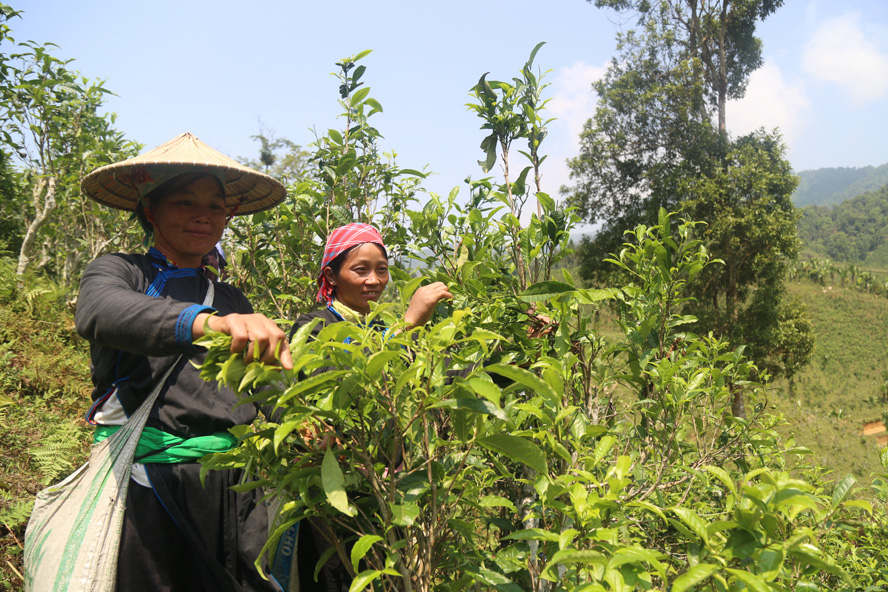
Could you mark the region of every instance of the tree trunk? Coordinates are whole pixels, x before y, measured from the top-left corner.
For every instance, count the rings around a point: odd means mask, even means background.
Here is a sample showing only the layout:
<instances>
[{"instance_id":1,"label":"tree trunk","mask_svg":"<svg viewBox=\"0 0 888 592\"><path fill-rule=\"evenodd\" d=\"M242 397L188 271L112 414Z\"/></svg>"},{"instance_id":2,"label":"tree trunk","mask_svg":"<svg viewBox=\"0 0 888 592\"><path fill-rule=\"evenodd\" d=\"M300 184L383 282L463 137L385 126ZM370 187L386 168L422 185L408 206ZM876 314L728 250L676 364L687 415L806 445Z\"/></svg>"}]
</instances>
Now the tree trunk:
<instances>
[{"instance_id":1,"label":"tree trunk","mask_svg":"<svg viewBox=\"0 0 888 592\"><path fill-rule=\"evenodd\" d=\"M523 472L522 477L527 481L521 485L521 494L517 504L518 516L524 516L528 513L527 509L536 501L537 495L536 491L532 483L534 475L533 471L526 467L522 467ZM529 562L531 582L531 589L535 592L548 592L547 582L538 577L542 568L539 564L538 557L539 542L534 540L528 540L529 551ZM534 529L539 527L539 520L536 518L527 518L521 522L525 529Z\"/></svg>"},{"instance_id":2,"label":"tree trunk","mask_svg":"<svg viewBox=\"0 0 888 592\"><path fill-rule=\"evenodd\" d=\"M56 205L56 177L48 177L37 180L32 192L35 209L35 217L28 227L21 248L16 273L19 277L23 276L30 261L38 230L45 224Z\"/></svg>"},{"instance_id":3,"label":"tree trunk","mask_svg":"<svg viewBox=\"0 0 888 592\"><path fill-rule=\"evenodd\" d=\"M739 389L734 389L732 395L732 413L736 418L746 419L745 403L743 397L742 391Z\"/></svg>"},{"instance_id":4,"label":"tree trunk","mask_svg":"<svg viewBox=\"0 0 888 592\"><path fill-rule=\"evenodd\" d=\"M693 69L693 81L698 84L705 85L705 54L705 49L700 46L699 39L701 27L701 20L700 9L705 15L706 9L705 4L700 8L695 0L688 3L690 11L690 18L688 23L689 49L689 55L692 59ZM701 98L698 102L697 107L699 114L700 121L707 121L709 117L705 100Z\"/></svg>"},{"instance_id":5,"label":"tree trunk","mask_svg":"<svg viewBox=\"0 0 888 592\"><path fill-rule=\"evenodd\" d=\"M726 122L726 99L728 84L728 79L725 48L727 23L728 19L727 8L730 0L722 0L721 19L720 17L718 56L719 61L718 82L718 120L719 130L723 137L727 135Z\"/></svg>"}]
</instances>

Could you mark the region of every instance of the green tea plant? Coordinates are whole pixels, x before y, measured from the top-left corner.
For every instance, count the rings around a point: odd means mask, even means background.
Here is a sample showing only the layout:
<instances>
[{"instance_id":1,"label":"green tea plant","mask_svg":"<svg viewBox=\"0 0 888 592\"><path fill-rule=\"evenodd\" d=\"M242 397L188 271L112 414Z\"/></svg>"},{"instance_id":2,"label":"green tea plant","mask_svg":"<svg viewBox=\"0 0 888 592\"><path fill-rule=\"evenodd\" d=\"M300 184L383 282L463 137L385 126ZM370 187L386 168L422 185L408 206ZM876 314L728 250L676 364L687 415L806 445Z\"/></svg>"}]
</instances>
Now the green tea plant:
<instances>
[{"instance_id":1,"label":"green tea plant","mask_svg":"<svg viewBox=\"0 0 888 592\"><path fill-rule=\"evenodd\" d=\"M467 333L469 310L430 327L388 337L374 328L340 324L325 328L315 340L309 339L309 326L300 331L291 345L302 381L254 365L246 366L224 353L226 338L213 336L211 355L203 370L210 379L220 379L239 390L255 387L270 379L287 387L267 389L250 398L282 409L280 420L256 432L241 433L244 444L233 452L217 457L209 466L249 466L259 478L247 486L263 486L284 497L282 530L305 517L318 517L337 541L336 550L360 582L381 579L386 589L429 589L442 572L468 575L456 578L447 589L457 590L472 580L470 573L483 574L487 571L476 548L475 507L498 506L503 500L490 494L492 485L504 470L486 460L495 455L545 468L540 450L526 438L504 434L511 423L501 404L502 391L473 360L495 345L500 336L476 330ZM316 433L335 433L338 443L335 449L317 446ZM459 362L447 356L447 348L456 342L464 346ZM389 307L380 307L375 314L397 326ZM462 370L454 380L447 380L447 371Z\"/></svg>"},{"instance_id":2,"label":"green tea plant","mask_svg":"<svg viewBox=\"0 0 888 592\"><path fill-rule=\"evenodd\" d=\"M471 92L475 101L466 105L484 121L480 129L490 131L480 145L486 159L478 162L484 173L489 172L497 162L498 150L503 173L503 183L495 187L487 180L472 184L473 191L490 193L508 209L499 221L510 239L512 264L521 290L540 279L541 273L547 280L553 263L567 254L565 247L569 237L565 230L565 224L570 219L540 187L540 166L546 158L539 150L547 134L546 126L551 120L544 120L542 113L548 100L542 100L542 91L549 85L541 83L546 73L535 74L533 68L535 56L544 43L535 46L521 71L521 77L514 77L511 83L487 80L487 74L483 75ZM512 181L510 152L513 141L520 139L527 140L527 151L519 151L530 162ZM525 205L532 191L527 179L532 170L537 208L528 228L522 228L520 220Z\"/></svg>"},{"instance_id":3,"label":"green tea plant","mask_svg":"<svg viewBox=\"0 0 888 592\"><path fill-rule=\"evenodd\" d=\"M334 543L319 565L335 552L354 577L350 590L462 590L623 592L632 590L767 591L879 589L881 550L884 546L884 503L859 500L852 480L828 486L821 472L807 465L808 451L778 437L779 418L768 413L766 376L737 349L708 334L689 332L697 319L683 314L688 284L712 262L693 223L660 211L656 226L637 226L608 260L629 278L625 285L596 289L580 288L566 270L553 279L554 262L569 255L569 232L577 218L539 190L530 193L524 180L543 161L538 148L545 135L539 79L531 69L538 45L513 85L482 79L473 91L486 130L484 171L501 159L505 181L472 180L465 203L456 188L445 198L431 193L422 208L408 209L409 195L395 192L405 216L388 227L398 249L420 263L422 276L392 268L396 295L375 307L364 325L337 323L312 336L310 324L293 336L293 371L249 363L230 353L228 337L210 334L201 343L209 349L201 375L231 386L245 401L266 404L277 411L268 423L235 429L240 445L231 451L205 458L204 469L243 468L243 489L261 487L280 507L267 553L291 525L310 518ZM371 214L361 180L360 150L337 161L345 137L324 143L324 193L312 193L344 221ZM455 296L423 327L408 330L399 319L412 293L425 281L445 281ZM616 306L620 335L607 341L593 329L592 314L603 301ZM347 119L352 100L376 109L358 89L359 69L340 64ZM513 182L508 175L511 142L526 138L530 165ZM532 194L540 205L524 227L520 209ZM736 418L731 405L739 393L753 410Z\"/></svg>"},{"instance_id":4,"label":"green tea plant","mask_svg":"<svg viewBox=\"0 0 888 592\"><path fill-rule=\"evenodd\" d=\"M733 418L730 384L760 398L762 384L749 379L749 362L714 339L680 332L692 320L677 314L681 284L708 262L687 222L671 238L669 217L663 212L660 226L637 229L615 261L638 279L637 283L606 291L575 290L546 295L556 310L603 298L619 300L625 339L609 347L560 326L556 338L542 337L541 354L529 367L490 359L506 338L473 324L476 312L462 307L431 326L398 333L397 303L377 306L365 327L344 323L328 326L313 340L306 325L290 344L297 367L289 373L231 355L227 336L213 335L202 342L211 349L201 373L243 393L246 401L266 403L280 410L280 418L255 430L241 429L239 448L206 461L206 468L242 467L252 476L241 487L261 487L282 500L279 534L298 520L317 518L336 542L335 550L354 573L353 591L372 585L379 590L642 590L646 589L699 590L836 590L853 584L832 532L834 525L866 520L873 506L847 497L852 487L845 481L829 496L815 479L811 482L787 472L787 457L806 452L783 447L761 405L751 420ZM593 379L622 386L625 396L606 398L609 413L589 404L582 350L600 362ZM402 306L419 281L402 286ZM331 434L336 442L325 448L319 434ZM381 332L372 321L383 320L390 329ZM537 298L532 288L523 297Z\"/></svg>"}]
</instances>

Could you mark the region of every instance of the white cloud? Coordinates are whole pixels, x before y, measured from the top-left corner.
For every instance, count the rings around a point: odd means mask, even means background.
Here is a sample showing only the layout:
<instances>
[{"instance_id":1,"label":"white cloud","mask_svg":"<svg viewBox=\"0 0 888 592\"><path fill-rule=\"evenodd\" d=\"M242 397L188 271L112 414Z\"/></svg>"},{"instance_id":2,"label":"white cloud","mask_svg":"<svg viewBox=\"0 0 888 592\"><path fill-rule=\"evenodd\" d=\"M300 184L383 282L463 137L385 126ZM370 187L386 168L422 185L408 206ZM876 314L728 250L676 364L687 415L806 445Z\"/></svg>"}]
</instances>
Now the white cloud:
<instances>
[{"instance_id":1,"label":"white cloud","mask_svg":"<svg viewBox=\"0 0 888 592\"><path fill-rule=\"evenodd\" d=\"M729 101L726 111L728 128L734 136L744 135L762 127L769 130L776 127L780 129L784 141L790 148L801 133L804 123L804 116L809 104L802 83L787 81L779 67L767 62L764 66L751 74L744 99Z\"/></svg>"},{"instance_id":2,"label":"white cloud","mask_svg":"<svg viewBox=\"0 0 888 592\"><path fill-rule=\"evenodd\" d=\"M888 95L888 55L882 35L874 31L865 31L861 24L861 16L855 12L827 19L819 25L805 49L803 60L803 68L815 78L834 83L847 92L855 103L862 104L877 100Z\"/></svg>"},{"instance_id":3,"label":"white cloud","mask_svg":"<svg viewBox=\"0 0 888 592\"><path fill-rule=\"evenodd\" d=\"M557 118L553 126L559 134L571 140L570 151L575 152L579 150L579 135L586 121L593 115L597 99L591 85L596 80L602 77L606 71L604 67L588 65L582 62L575 62L570 65L557 70L549 88L552 98L546 107L552 116Z\"/></svg>"},{"instance_id":4,"label":"white cloud","mask_svg":"<svg viewBox=\"0 0 888 592\"><path fill-rule=\"evenodd\" d=\"M559 188L570 183L569 170L565 160L579 154L579 136L586 121L593 116L596 104L596 95L592 87L592 82L602 77L606 67L589 65L579 61L558 69L546 78L550 85L544 92L544 96L551 98L546 107L545 117L557 119L548 125L549 133L546 141L543 145L543 151L549 155L543 166L543 190L557 198Z\"/></svg>"}]
</instances>

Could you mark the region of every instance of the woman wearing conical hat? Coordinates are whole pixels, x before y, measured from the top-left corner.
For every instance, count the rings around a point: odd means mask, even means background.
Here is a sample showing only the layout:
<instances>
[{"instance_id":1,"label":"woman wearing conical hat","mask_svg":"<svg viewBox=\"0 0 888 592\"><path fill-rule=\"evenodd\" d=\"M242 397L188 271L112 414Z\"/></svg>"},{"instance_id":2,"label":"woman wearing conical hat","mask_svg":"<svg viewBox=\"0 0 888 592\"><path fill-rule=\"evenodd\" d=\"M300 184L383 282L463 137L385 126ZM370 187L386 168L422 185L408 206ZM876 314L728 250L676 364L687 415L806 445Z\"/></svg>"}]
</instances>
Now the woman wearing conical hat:
<instances>
[{"instance_id":1,"label":"woman wearing conical hat","mask_svg":"<svg viewBox=\"0 0 888 592\"><path fill-rule=\"evenodd\" d=\"M145 254L110 254L94 260L83 273L75 320L78 332L90 342L94 390L88 419L97 425L96 440L109 436L132 414L180 354L184 354L168 378L150 414L139 445L149 450L137 450L127 501L116 576L118 591L279 590L275 582L262 579L253 564L267 538L267 515L259 491L236 493L229 489L241 476L238 471L210 471L201 485L199 458L210 451L230 449L236 443L228 428L253 422L258 412L253 405L240 405L233 391L202 380L192 362L199 364L205 354L192 343L209 328L232 335L232 351L246 351L246 358L292 367L285 335L269 318L255 314L242 292L223 282L215 283L212 303L203 305L210 283L201 266L201 258L215 247L230 216L272 208L285 198L285 188L271 177L245 167L209 148L190 134L184 134L144 155L97 169L83 179L82 188L88 196L111 207L135 211L153 245Z\"/></svg>"}]
</instances>

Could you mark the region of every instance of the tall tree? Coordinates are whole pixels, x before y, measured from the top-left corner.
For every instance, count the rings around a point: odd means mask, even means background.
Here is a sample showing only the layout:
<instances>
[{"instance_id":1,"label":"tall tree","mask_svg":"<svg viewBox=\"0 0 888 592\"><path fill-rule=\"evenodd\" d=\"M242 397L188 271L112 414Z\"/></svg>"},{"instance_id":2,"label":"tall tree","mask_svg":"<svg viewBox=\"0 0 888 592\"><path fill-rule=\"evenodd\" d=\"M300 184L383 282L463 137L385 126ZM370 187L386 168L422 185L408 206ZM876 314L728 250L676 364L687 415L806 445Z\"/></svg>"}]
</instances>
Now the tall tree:
<instances>
[{"instance_id":1,"label":"tall tree","mask_svg":"<svg viewBox=\"0 0 888 592\"><path fill-rule=\"evenodd\" d=\"M603 254L621 241L622 231L640 222L653 222L660 207L676 211L683 201L680 191L686 178L713 174L725 163L729 143L726 127L726 101L743 96L749 74L762 64L761 43L754 35L755 23L778 8L783 0L595 0L595 5L638 16L638 28L617 34L618 51L604 77L593 85L600 99L594 118L588 121L581 136L581 154L570 162L574 186L566 190L572 202L589 222L606 224L596 245L605 247Z\"/></svg>"},{"instance_id":2,"label":"tall tree","mask_svg":"<svg viewBox=\"0 0 888 592\"><path fill-rule=\"evenodd\" d=\"M723 164L711 174L689 178L683 189L682 209L690 218L707 221L701 233L714 257L721 259L723 264L709 266L688 286L695 297L688 308L699 319L698 330L712 331L736 345L745 344L752 359L772 374L791 376L807 361L813 346L810 326L799 304L786 301L784 283L788 263L797 258L799 247L797 236L797 213L790 199L798 181L784 156L784 147L777 132L768 133L761 130L731 142Z\"/></svg>"},{"instance_id":3,"label":"tall tree","mask_svg":"<svg viewBox=\"0 0 888 592\"><path fill-rule=\"evenodd\" d=\"M589 0L600 8L610 8L626 13L637 13L639 24L649 33L657 33L657 41L664 42L664 52L659 55L679 61L661 61L667 72L670 66L682 67L685 62L695 84L700 84L703 95L697 105L701 119L709 119L711 108L716 111L718 128L722 133L726 133L726 104L728 99L743 97L750 74L762 65L761 40L754 36L757 22L765 19L783 5L784 0Z\"/></svg>"},{"instance_id":4,"label":"tall tree","mask_svg":"<svg viewBox=\"0 0 888 592\"><path fill-rule=\"evenodd\" d=\"M11 19L22 16L20 12L7 5L0 3L0 43L7 41L14 44L14 40L11 35L12 29L8 23ZM8 76L8 56L4 53L0 51L0 84L5 84Z\"/></svg>"},{"instance_id":5,"label":"tall tree","mask_svg":"<svg viewBox=\"0 0 888 592\"><path fill-rule=\"evenodd\" d=\"M11 138L3 126L0 126L0 137L5 138L7 142L0 142L0 252L6 252L20 249L23 232L23 222L19 200L21 179L12 165L12 157L8 150L8 145ZM0 43L5 42L14 43L11 34L12 30L8 23L12 18L20 16L19 12L4 4L0 4ZM9 71L9 59L6 53L0 51L0 86L6 85Z\"/></svg>"},{"instance_id":6,"label":"tall tree","mask_svg":"<svg viewBox=\"0 0 888 592\"><path fill-rule=\"evenodd\" d=\"M660 207L706 222L704 234L713 255L725 263L692 286L698 298L689 311L701 318L700 329L716 331L738 345L756 337L755 360L775 371L791 373L798 364L773 362L778 345L767 341L782 333L778 330L781 309L783 273L788 260L796 256L795 211L789 198L796 184L778 134L761 131L735 140L727 131L727 100L743 97L750 74L762 64L761 41L755 37L755 26L782 5L784 0L593 0L597 7L619 10L627 19L637 17L637 28L618 34L618 51L603 78L593 85L599 96L598 108L582 131L580 155L569 163L574 186L562 190L587 221L602 225L599 234L583 244L583 275L590 279L600 275L605 254L618 250L624 231L640 223L653 225ZM803 347L794 349L795 361L806 358Z\"/></svg>"},{"instance_id":7,"label":"tall tree","mask_svg":"<svg viewBox=\"0 0 888 592\"><path fill-rule=\"evenodd\" d=\"M91 81L69 67L71 60L61 60L52 54L53 46L28 42L20 44L22 52L11 55L5 71L6 81L0 87L0 116L4 143L16 158L29 183L30 194L26 202L26 221L16 274L23 275L39 251L43 252L42 264L63 255L58 270L67 284L73 262L79 259L88 260L99 253L127 228L127 224L96 225L86 211L91 206L80 197L79 183L81 176L96 166L107 162L109 155L125 157L136 152L138 146L123 139L123 135L113 129L114 115L100 112L103 96L108 92L100 82ZM58 208L64 208L74 217L78 232L63 222L52 240L37 240L54 227L50 224ZM120 215L111 215L115 222L120 222ZM84 257L68 257L74 251Z\"/></svg>"}]
</instances>

